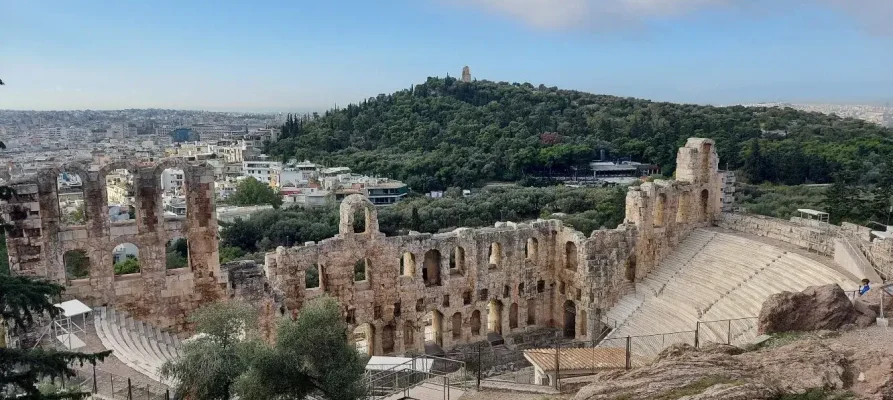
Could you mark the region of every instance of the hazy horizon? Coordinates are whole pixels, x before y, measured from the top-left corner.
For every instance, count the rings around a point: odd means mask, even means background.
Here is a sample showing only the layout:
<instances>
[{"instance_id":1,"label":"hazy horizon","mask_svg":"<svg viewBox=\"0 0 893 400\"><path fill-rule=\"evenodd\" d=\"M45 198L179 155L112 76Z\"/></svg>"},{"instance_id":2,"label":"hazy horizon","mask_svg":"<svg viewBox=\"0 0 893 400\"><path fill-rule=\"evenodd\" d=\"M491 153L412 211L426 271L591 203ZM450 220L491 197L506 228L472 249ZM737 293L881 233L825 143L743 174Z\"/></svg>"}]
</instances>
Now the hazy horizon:
<instances>
[{"instance_id":1,"label":"hazy horizon","mask_svg":"<svg viewBox=\"0 0 893 400\"><path fill-rule=\"evenodd\" d=\"M893 29L886 21L893 20L893 1L863 0L856 4L842 0L817 0L806 5L790 0L668 0L661 2L630 0L566 0L558 4L548 0L384 0L373 4L359 1L296 4L282 0L247 3L228 0L210 7L192 0L126 4L100 0L85 5L56 1L13 2L4 6L6 39L0 45L0 109L43 110L158 108L239 112L320 111L409 87L431 76L459 76L464 65L470 65L473 77L493 81L526 82L594 93L672 102L720 105L769 102L828 104L883 104L893 101Z\"/></svg>"}]
</instances>

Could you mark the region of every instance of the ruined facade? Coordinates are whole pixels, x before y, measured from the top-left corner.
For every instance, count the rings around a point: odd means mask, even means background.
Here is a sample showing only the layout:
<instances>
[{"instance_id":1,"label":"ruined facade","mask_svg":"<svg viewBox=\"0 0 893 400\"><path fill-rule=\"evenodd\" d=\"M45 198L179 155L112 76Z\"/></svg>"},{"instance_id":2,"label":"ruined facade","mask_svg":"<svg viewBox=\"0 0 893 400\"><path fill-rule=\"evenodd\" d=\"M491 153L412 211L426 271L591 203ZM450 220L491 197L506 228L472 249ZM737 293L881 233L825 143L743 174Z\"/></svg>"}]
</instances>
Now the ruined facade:
<instances>
[{"instance_id":1,"label":"ruined facade","mask_svg":"<svg viewBox=\"0 0 893 400\"><path fill-rule=\"evenodd\" d=\"M222 298L225 291L225 279L220 273L218 258L217 225L214 203L214 172L204 164L190 164L181 159L165 159L158 163L144 164L117 162L99 168L86 163L74 163L42 171L33 178L17 182L12 185L17 194L4 205L4 219L12 226L6 237L12 274L41 277L66 286L66 296L79 299L92 306L113 305L137 317L163 327L184 328L186 315L200 305ZM118 169L126 169L133 175L134 219L112 222L108 216L106 175ZM165 217L162 207L161 174L167 168L181 169L185 172L187 212L185 217ZM60 208L57 178L62 173L79 176L82 184L84 204L82 223L75 225L67 223ZM139 273L114 275L113 249L124 243L134 244L138 250ZM180 237L188 239L188 268L166 269L166 243ZM82 279L69 279L63 258L70 251L81 251L89 262L89 276Z\"/></svg>"},{"instance_id":2,"label":"ruined facade","mask_svg":"<svg viewBox=\"0 0 893 400\"><path fill-rule=\"evenodd\" d=\"M527 332L532 328L559 328L572 340L592 340L602 311L610 307L695 228L711 224L721 208L721 177L717 171L718 161L712 140L691 138L678 155L677 180L648 182L629 190L626 203L626 221L615 229L596 230L588 236L555 220L538 220L526 223L501 222L490 228L460 228L451 232L388 237L379 231L376 208L360 194L347 197L342 203L338 236L268 253L262 271L251 263L228 265L222 272L218 260L212 171L206 165L166 160L156 165L114 164L96 170L80 163L44 172L32 180L15 184L18 195L5 206L5 217L15 226L7 238L12 270L15 274L45 277L68 286L67 294L95 305L110 305L164 327L186 328L186 316L201 304L227 297L241 298L285 314L296 314L308 300L326 295L338 300L355 339L372 355L422 352L428 344L444 348ZM105 175L116 169L127 169L134 175L135 220L108 222ZM63 170L82 177L87 217L84 225L66 226L60 217L56 178ZM187 190L187 216L166 218L161 209L160 175L166 167L184 170ZM139 247L140 273L115 276L112 269L112 248L127 241ZM165 243L178 236L188 238L189 268L165 270ZM63 256L69 250L84 250L90 262L89 278L73 280L66 278Z\"/></svg>"}]
</instances>

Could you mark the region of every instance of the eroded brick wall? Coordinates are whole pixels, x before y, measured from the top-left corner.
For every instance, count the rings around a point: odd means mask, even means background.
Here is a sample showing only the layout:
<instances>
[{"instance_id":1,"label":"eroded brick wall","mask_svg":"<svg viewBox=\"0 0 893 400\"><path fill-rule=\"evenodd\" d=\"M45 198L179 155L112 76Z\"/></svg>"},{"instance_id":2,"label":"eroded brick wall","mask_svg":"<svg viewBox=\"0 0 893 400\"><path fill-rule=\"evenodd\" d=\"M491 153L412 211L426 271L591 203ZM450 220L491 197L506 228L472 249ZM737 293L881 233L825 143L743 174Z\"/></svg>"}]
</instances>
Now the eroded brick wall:
<instances>
[{"instance_id":1,"label":"eroded brick wall","mask_svg":"<svg viewBox=\"0 0 893 400\"><path fill-rule=\"evenodd\" d=\"M152 322L162 327L184 328L187 314L202 304L222 298L225 292L225 278L221 276L218 258L217 226L214 202L213 170L203 164L190 164L181 159L166 159L156 164L142 164L118 162L100 168L84 163L73 163L43 171L33 178L13 184L17 195L3 206L4 217L12 226L7 237L11 270L13 274L45 278L67 286L66 297L79 299L92 306L109 305L129 312L138 318ZM126 169L133 174L135 219L118 222L109 222L105 176L116 169ZM80 176L84 194L86 221L77 227L66 224L60 216L57 178L61 171ZM166 167L184 170L187 213L186 217L164 217L161 198L160 175ZM137 245L140 273L116 276L113 271L113 249L121 243L131 243ZM189 267L170 270L165 269L166 242L179 237L187 238L189 247ZM84 251L90 263L88 278L71 280L66 276L63 254L76 250Z\"/></svg>"}]
</instances>

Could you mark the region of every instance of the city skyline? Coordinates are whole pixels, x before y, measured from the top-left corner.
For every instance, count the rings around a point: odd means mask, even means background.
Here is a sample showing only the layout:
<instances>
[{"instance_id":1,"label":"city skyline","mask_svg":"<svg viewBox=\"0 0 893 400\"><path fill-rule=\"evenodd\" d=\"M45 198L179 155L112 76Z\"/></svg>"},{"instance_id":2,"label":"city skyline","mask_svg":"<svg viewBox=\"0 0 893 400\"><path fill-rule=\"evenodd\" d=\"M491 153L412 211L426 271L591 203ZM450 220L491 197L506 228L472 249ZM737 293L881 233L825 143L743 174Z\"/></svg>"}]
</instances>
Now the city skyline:
<instances>
[{"instance_id":1,"label":"city skyline","mask_svg":"<svg viewBox=\"0 0 893 400\"><path fill-rule=\"evenodd\" d=\"M728 104L769 102L859 104L882 104L893 100L893 78L887 70L893 62L893 31L882 23L893 16L893 3L868 0L854 4L833 0L821 0L807 6L790 1L757 2L694 0L654 2L623 0L568 0L557 6L546 0L434 0L417 2L390 0L371 4L355 1L327 4L268 1L255 3L225 2L210 8L194 1L128 4L100 1L78 6L46 1L4 4L9 39L0 43L0 77L7 83L0 91L0 109L49 110L159 108L228 111L314 112L410 87L430 76L459 76L465 64L476 79L539 84L589 92L684 103Z\"/></svg>"}]
</instances>

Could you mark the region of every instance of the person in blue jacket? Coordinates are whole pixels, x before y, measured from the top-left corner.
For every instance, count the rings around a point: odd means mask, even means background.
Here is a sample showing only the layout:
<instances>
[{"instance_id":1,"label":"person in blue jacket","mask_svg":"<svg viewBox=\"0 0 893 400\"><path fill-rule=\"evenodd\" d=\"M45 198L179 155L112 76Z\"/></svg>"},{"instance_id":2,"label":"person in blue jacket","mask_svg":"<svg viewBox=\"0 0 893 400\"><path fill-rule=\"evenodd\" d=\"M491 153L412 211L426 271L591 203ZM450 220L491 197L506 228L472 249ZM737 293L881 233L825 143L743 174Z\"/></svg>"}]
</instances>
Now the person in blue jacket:
<instances>
[{"instance_id":1,"label":"person in blue jacket","mask_svg":"<svg viewBox=\"0 0 893 400\"><path fill-rule=\"evenodd\" d=\"M870 290L869 279L862 279L861 284L862 282L862 284L859 289L859 295L861 296L868 292Z\"/></svg>"}]
</instances>

